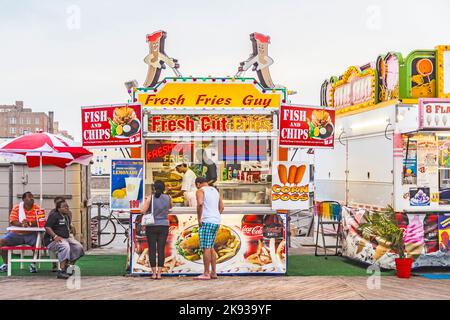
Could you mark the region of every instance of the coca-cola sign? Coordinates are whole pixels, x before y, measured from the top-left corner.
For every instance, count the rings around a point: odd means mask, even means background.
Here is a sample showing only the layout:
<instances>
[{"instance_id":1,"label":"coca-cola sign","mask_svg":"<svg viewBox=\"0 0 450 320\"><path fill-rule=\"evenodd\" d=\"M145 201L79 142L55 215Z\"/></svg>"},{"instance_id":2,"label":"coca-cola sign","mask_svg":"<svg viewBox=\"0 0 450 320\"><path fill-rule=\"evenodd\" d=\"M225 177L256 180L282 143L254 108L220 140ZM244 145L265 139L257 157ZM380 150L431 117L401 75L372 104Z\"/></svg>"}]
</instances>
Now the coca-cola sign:
<instances>
[{"instance_id":1,"label":"coca-cola sign","mask_svg":"<svg viewBox=\"0 0 450 320\"><path fill-rule=\"evenodd\" d=\"M264 238L282 238L283 236L283 226L277 225L272 225L268 226L265 226L263 234Z\"/></svg>"},{"instance_id":2,"label":"coca-cola sign","mask_svg":"<svg viewBox=\"0 0 450 320\"><path fill-rule=\"evenodd\" d=\"M242 227L242 232L245 236L249 237L253 236L262 236L263 232L263 225L247 225L243 224Z\"/></svg>"}]
</instances>

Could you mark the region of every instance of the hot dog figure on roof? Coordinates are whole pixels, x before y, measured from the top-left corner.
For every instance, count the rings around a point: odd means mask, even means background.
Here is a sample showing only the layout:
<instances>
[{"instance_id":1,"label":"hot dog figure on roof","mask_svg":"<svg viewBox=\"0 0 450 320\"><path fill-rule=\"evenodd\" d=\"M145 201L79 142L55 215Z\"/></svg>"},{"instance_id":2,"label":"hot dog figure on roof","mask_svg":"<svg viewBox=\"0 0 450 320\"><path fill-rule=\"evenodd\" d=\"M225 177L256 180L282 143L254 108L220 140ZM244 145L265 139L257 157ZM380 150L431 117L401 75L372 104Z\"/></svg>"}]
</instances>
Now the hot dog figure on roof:
<instances>
[{"instance_id":1,"label":"hot dog figure on roof","mask_svg":"<svg viewBox=\"0 0 450 320\"><path fill-rule=\"evenodd\" d=\"M178 61L176 59L168 57L164 51L164 47L166 35L166 31L158 31L151 34L147 35L146 39L149 46L149 54L144 58L144 62L148 65L148 71L146 79L143 85L145 87L153 87L158 81L161 73L161 69L164 69L166 63L174 71L177 76L180 76L177 70L179 67Z\"/></svg>"},{"instance_id":2,"label":"hot dog figure on roof","mask_svg":"<svg viewBox=\"0 0 450 320\"><path fill-rule=\"evenodd\" d=\"M274 60L268 56L268 46L270 42L270 37L259 33L252 33L250 36L252 43L253 52L247 60L240 63L238 70L238 75L246 71L253 65L252 70L257 72L258 78L262 86L268 88L273 88L274 84L271 78L269 70L269 66L273 64Z\"/></svg>"}]
</instances>

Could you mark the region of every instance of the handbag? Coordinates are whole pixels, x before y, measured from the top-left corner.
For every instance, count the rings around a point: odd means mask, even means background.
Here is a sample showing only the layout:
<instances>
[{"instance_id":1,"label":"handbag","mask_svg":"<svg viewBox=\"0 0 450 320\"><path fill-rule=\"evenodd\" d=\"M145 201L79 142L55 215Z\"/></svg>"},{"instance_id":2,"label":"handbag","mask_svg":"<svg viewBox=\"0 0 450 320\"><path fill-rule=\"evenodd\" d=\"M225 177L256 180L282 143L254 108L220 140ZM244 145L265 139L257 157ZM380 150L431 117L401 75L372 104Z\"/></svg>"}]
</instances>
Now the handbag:
<instances>
[{"instance_id":1,"label":"handbag","mask_svg":"<svg viewBox=\"0 0 450 320\"><path fill-rule=\"evenodd\" d=\"M154 217L153 214L153 206L154 200L152 195L151 204L151 212L143 215L141 225L145 226L154 225L155 223Z\"/></svg>"}]
</instances>

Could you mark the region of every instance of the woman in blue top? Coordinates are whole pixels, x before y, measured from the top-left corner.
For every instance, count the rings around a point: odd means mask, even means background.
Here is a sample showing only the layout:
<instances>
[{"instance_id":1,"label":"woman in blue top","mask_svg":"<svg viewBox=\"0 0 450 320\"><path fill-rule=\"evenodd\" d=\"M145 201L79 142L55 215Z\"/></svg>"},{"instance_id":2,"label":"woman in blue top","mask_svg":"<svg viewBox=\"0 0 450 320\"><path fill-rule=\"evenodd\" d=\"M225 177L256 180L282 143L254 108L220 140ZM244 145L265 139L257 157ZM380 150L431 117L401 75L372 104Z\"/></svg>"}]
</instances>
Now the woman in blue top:
<instances>
[{"instance_id":1,"label":"woman in blue top","mask_svg":"<svg viewBox=\"0 0 450 320\"><path fill-rule=\"evenodd\" d=\"M164 194L165 188L164 182L155 180L154 187L155 192L153 196L146 196L141 213L150 213L152 210L152 197L153 199L153 214L155 222L153 225L146 226L146 233L148 244L149 259L152 270L152 279L161 279L161 271L164 266L165 258L164 251L167 239L169 228L169 223L168 216L169 212L172 207L172 201L169 195ZM156 264L156 253L158 253L158 260Z\"/></svg>"}]
</instances>

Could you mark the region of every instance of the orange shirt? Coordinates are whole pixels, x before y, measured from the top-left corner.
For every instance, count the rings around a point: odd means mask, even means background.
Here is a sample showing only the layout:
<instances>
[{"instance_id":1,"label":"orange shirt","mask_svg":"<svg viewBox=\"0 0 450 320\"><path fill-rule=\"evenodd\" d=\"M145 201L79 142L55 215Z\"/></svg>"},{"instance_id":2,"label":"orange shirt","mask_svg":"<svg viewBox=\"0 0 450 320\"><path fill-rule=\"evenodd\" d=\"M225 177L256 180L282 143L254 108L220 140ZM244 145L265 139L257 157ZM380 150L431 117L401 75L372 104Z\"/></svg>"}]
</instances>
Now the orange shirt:
<instances>
[{"instance_id":1,"label":"orange shirt","mask_svg":"<svg viewBox=\"0 0 450 320\"><path fill-rule=\"evenodd\" d=\"M30 210L27 211L25 207L24 209L27 221L36 224L36 210L40 210L40 206L39 205L35 203ZM13 208L10 214L9 219L10 224L15 221L22 222L20 221L19 220L19 204L18 204L13 207ZM22 232L17 232L20 233L24 233Z\"/></svg>"}]
</instances>

